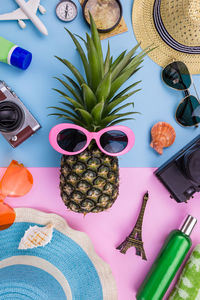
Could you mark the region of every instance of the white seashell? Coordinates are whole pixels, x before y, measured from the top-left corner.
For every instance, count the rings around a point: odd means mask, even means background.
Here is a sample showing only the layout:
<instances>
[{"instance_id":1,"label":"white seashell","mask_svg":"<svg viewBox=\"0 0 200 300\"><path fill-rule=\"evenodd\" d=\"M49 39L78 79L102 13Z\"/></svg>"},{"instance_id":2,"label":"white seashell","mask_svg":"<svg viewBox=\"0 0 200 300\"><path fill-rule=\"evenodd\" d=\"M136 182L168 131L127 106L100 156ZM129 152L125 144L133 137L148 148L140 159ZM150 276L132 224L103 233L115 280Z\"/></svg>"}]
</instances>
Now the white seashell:
<instances>
[{"instance_id":1,"label":"white seashell","mask_svg":"<svg viewBox=\"0 0 200 300\"><path fill-rule=\"evenodd\" d=\"M44 227L40 227L36 225L34 226L30 226L28 230L27 229L23 237L20 242L18 249L29 249L36 248L42 246L44 247L46 245L51 241L53 233L53 224L50 223Z\"/></svg>"}]
</instances>

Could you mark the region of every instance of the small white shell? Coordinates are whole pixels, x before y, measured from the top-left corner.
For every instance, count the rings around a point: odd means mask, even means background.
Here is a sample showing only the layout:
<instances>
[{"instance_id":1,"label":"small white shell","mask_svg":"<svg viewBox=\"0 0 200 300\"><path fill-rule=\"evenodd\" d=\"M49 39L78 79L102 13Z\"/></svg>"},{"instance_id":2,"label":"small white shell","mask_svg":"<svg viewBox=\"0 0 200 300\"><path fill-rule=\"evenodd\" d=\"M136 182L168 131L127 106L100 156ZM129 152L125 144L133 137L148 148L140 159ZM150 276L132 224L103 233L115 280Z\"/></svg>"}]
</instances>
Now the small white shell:
<instances>
[{"instance_id":1,"label":"small white shell","mask_svg":"<svg viewBox=\"0 0 200 300\"><path fill-rule=\"evenodd\" d=\"M50 223L44 227L39 227L36 225L34 226L30 226L28 230L27 229L23 237L20 242L18 249L30 249L35 248L46 245L51 241L53 233L53 224Z\"/></svg>"}]
</instances>

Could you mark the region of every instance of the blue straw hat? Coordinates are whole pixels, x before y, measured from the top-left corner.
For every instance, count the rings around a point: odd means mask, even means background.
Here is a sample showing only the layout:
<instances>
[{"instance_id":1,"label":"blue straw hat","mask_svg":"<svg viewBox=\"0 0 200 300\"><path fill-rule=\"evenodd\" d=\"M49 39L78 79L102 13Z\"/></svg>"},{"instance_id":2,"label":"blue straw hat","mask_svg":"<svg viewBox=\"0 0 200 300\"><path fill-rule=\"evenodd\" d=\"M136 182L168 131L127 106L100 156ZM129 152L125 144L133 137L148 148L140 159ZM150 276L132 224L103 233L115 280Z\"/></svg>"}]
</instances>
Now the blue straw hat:
<instances>
[{"instance_id":1,"label":"blue straw hat","mask_svg":"<svg viewBox=\"0 0 200 300\"><path fill-rule=\"evenodd\" d=\"M90 240L86 234L71 229L63 218L57 215L44 213L30 208L16 208L16 222L8 229L0 232L0 300L84 300L117 300L116 285L109 266L99 258L95 252ZM53 237L50 243L44 247L24 250L18 250L19 243L25 232L30 226L37 225L45 225L51 222L54 226Z\"/></svg>"}]
</instances>

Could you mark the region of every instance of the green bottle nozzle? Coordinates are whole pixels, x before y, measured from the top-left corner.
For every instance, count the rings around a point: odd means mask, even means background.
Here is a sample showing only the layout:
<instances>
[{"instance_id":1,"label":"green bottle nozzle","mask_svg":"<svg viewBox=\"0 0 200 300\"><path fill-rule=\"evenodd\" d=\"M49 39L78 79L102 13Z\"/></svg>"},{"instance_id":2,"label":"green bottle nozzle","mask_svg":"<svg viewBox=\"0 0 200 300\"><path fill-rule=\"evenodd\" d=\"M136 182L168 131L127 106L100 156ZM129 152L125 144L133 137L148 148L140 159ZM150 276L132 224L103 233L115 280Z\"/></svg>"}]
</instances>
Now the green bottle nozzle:
<instances>
[{"instance_id":1,"label":"green bottle nozzle","mask_svg":"<svg viewBox=\"0 0 200 300\"><path fill-rule=\"evenodd\" d=\"M190 215L188 215L185 220L182 226L181 227L180 231L187 235L187 236L191 236L190 235L193 229L197 222L197 219Z\"/></svg>"}]
</instances>

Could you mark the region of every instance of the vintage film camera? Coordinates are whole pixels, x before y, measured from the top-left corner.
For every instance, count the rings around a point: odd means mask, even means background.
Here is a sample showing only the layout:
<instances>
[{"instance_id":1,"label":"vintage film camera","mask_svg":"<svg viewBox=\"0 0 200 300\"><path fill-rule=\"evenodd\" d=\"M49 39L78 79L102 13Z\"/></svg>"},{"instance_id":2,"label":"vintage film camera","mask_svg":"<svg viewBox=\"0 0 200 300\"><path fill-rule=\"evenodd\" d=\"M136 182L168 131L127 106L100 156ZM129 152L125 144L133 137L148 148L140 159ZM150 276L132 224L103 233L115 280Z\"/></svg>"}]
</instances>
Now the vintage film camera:
<instances>
[{"instance_id":1,"label":"vintage film camera","mask_svg":"<svg viewBox=\"0 0 200 300\"><path fill-rule=\"evenodd\" d=\"M200 191L200 135L199 135L187 145L168 161L155 172L155 174L160 181L161 181L171 194L171 198L173 198L178 202L187 202L195 193Z\"/></svg>"},{"instance_id":2,"label":"vintage film camera","mask_svg":"<svg viewBox=\"0 0 200 300\"><path fill-rule=\"evenodd\" d=\"M24 105L12 90L2 81L0 81L0 132L10 144L11 146L15 148L35 133L41 127L40 125Z\"/></svg>"}]
</instances>

